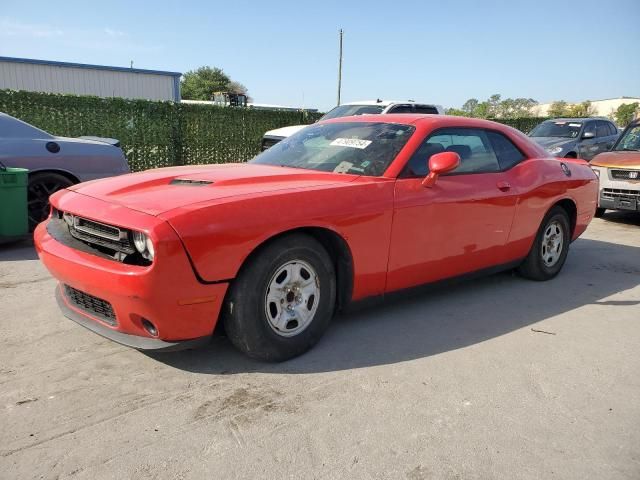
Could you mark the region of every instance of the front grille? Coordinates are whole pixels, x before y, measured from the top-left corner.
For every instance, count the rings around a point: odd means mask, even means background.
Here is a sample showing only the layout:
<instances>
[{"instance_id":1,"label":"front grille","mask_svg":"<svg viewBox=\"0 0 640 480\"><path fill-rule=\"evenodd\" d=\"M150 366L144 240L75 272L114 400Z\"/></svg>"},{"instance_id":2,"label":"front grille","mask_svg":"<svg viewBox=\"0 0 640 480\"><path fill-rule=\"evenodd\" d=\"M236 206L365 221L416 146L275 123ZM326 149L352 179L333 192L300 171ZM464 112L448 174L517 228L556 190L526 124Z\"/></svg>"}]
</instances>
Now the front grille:
<instances>
[{"instance_id":1,"label":"front grille","mask_svg":"<svg viewBox=\"0 0 640 480\"><path fill-rule=\"evenodd\" d=\"M114 226L105 224L77 216L73 216L66 213L63 216L68 225L69 231L72 236L85 242L107 248L127 255L134 254L136 250L132 242L128 231Z\"/></svg>"},{"instance_id":2,"label":"front grille","mask_svg":"<svg viewBox=\"0 0 640 480\"><path fill-rule=\"evenodd\" d=\"M274 145L280 142L283 138L277 137L263 137L262 141L261 150L264 151L268 149Z\"/></svg>"},{"instance_id":3,"label":"front grille","mask_svg":"<svg viewBox=\"0 0 640 480\"><path fill-rule=\"evenodd\" d=\"M64 285L64 291L67 298L70 302L80 309L101 320L102 320L112 326L116 326L117 324L116 317L113 308L109 302L76 289L67 285Z\"/></svg>"},{"instance_id":4,"label":"front grille","mask_svg":"<svg viewBox=\"0 0 640 480\"><path fill-rule=\"evenodd\" d=\"M110 239L120 241L121 237L121 232L119 228L93 221L80 217L76 217L74 228L85 233Z\"/></svg>"},{"instance_id":5,"label":"front grille","mask_svg":"<svg viewBox=\"0 0 640 480\"><path fill-rule=\"evenodd\" d=\"M611 175L613 179L620 180L640 180L640 170L611 170Z\"/></svg>"},{"instance_id":6,"label":"front grille","mask_svg":"<svg viewBox=\"0 0 640 480\"><path fill-rule=\"evenodd\" d=\"M604 188L602 192L602 197L611 199L618 198L631 199L629 200L636 199L640 199L640 190L615 189L613 188Z\"/></svg>"}]
</instances>

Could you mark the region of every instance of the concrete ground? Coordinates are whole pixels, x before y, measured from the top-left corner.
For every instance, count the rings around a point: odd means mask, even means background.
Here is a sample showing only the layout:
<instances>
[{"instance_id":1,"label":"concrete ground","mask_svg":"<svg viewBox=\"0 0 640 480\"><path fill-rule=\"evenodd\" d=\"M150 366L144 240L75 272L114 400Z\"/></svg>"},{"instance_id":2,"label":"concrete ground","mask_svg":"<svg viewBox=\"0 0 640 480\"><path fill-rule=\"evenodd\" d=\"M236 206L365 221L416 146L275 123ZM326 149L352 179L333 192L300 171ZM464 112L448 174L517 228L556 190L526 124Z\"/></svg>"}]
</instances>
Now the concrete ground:
<instances>
[{"instance_id":1,"label":"concrete ground","mask_svg":"<svg viewBox=\"0 0 640 480\"><path fill-rule=\"evenodd\" d=\"M337 318L316 349L297 359L278 365L255 363L235 351L223 336L202 350L151 356L110 343L61 316L53 298L54 283L28 244L0 248L0 479L62 478L89 479L161 478L396 479L639 479L640 471L640 217L613 213L594 221L584 236L572 245L567 264L557 279L544 283L527 281L507 273L459 284Z\"/></svg>"}]
</instances>

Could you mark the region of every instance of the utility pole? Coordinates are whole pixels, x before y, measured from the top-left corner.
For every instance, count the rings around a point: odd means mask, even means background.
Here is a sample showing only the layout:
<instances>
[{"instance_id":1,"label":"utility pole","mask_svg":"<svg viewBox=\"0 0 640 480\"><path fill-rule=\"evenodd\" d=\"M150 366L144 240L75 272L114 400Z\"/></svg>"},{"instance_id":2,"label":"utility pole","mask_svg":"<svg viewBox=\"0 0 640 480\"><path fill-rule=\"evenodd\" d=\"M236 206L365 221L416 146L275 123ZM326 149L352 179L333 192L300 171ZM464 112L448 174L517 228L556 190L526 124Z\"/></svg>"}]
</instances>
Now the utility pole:
<instances>
[{"instance_id":1,"label":"utility pole","mask_svg":"<svg viewBox=\"0 0 640 480\"><path fill-rule=\"evenodd\" d=\"M340 29L339 34L339 55L338 78L337 101L337 105L340 105L341 101L341 89L342 71L343 49L343 31L344 30Z\"/></svg>"}]
</instances>

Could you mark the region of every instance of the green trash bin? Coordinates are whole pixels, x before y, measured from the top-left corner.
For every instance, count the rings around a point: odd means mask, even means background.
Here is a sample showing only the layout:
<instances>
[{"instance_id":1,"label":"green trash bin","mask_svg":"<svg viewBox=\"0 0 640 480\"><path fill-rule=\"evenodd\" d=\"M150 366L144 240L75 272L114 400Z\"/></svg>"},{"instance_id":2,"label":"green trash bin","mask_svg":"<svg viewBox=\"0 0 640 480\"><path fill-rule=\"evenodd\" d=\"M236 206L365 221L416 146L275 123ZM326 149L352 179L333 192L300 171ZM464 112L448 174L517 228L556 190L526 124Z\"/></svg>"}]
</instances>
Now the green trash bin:
<instances>
[{"instance_id":1,"label":"green trash bin","mask_svg":"<svg viewBox=\"0 0 640 480\"><path fill-rule=\"evenodd\" d=\"M27 187L28 179L28 170L20 168L8 168L0 163L0 242L15 240L25 237L28 233Z\"/></svg>"}]
</instances>

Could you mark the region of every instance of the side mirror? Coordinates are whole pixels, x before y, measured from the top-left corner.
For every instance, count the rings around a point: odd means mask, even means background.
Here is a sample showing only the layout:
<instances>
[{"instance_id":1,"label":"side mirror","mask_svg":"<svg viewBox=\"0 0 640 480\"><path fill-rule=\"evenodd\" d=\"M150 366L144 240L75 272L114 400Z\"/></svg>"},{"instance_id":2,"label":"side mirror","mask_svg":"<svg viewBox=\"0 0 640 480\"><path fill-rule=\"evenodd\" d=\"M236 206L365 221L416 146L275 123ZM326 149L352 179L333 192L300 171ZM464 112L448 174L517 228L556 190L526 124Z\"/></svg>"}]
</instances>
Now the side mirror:
<instances>
[{"instance_id":1,"label":"side mirror","mask_svg":"<svg viewBox=\"0 0 640 480\"><path fill-rule=\"evenodd\" d=\"M582 136L583 139L590 139L595 137L595 133L593 132L584 132Z\"/></svg>"},{"instance_id":2,"label":"side mirror","mask_svg":"<svg viewBox=\"0 0 640 480\"><path fill-rule=\"evenodd\" d=\"M461 159L458 153L449 151L442 152L432 155L429 160L429 173L422 182L422 185L427 188L431 188L435 183L438 176L450 172L458 167Z\"/></svg>"}]
</instances>

